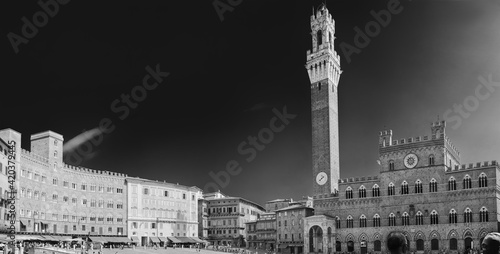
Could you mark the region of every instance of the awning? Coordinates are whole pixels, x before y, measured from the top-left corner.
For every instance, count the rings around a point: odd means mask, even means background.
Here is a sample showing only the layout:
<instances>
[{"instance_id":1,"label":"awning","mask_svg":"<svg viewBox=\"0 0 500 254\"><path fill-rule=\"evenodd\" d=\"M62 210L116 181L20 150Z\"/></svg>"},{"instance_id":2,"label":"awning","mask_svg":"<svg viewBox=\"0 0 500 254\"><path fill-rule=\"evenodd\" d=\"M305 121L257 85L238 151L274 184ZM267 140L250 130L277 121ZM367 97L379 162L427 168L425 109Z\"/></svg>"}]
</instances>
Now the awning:
<instances>
[{"instance_id":1,"label":"awning","mask_svg":"<svg viewBox=\"0 0 500 254\"><path fill-rule=\"evenodd\" d=\"M49 235L40 235L43 240L48 241L58 241L58 240L54 238Z\"/></svg>"},{"instance_id":2,"label":"awning","mask_svg":"<svg viewBox=\"0 0 500 254\"><path fill-rule=\"evenodd\" d=\"M27 226L28 224L28 220L26 219L19 219L19 220L23 225Z\"/></svg>"},{"instance_id":3,"label":"awning","mask_svg":"<svg viewBox=\"0 0 500 254\"><path fill-rule=\"evenodd\" d=\"M165 237L158 237L160 241L165 242L167 242L169 240Z\"/></svg>"},{"instance_id":4,"label":"awning","mask_svg":"<svg viewBox=\"0 0 500 254\"><path fill-rule=\"evenodd\" d=\"M277 248L287 248L288 246L288 244L279 244L279 247Z\"/></svg>"},{"instance_id":5,"label":"awning","mask_svg":"<svg viewBox=\"0 0 500 254\"><path fill-rule=\"evenodd\" d=\"M114 241L118 243L127 243L132 241L128 238L123 236L119 237L113 237Z\"/></svg>"},{"instance_id":6,"label":"awning","mask_svg":"<svg viewBox=\"0 0 500 254\"><path fill-rule=\"evenodd\" d=\"M72 237L70 236L59 236L60 240L63 241L68 241L66 242L72 241Z\"/></svg>"},{"instance_id":7,"label":"awning","mask_svg":"<svg viewBox=\"0 0 500 254\"><path fill-rule=\"evenodd\" d=\"M177 236L179 237L175 237L183 243L195 243L197 242L189 237L181 236Z\"/></svg>"},{"instance_id":8,"label":"awning","mask_svg":"<svg viewBox=\"0 0 500 254\"><path fill-rule=\"evenodd\" d=\"M150 236L150 240L154 243L158 243L161 241L155 236Z\"/></svg>"},{"instance_id":9,"label":"awning","mask_svg":"<svg viewBox=\"0 0 500 254\"><path fill-rule=\"evenodd\" d=\"M197 237L189 237L192 239L197 243L204 243L206 242L202 240Z\"/></svg>"},{"instance_id":10,"label":"awning","mask_svg":"<svg viewBox=\"0 0 500 254\"><path fill-rule=\"evenodd\" d=\"M183 242L175 237L166 237L171 241L173 242L171 243L181 243Z\"/></svg>"},{"instance_id":11,"label":"awning","mask_svg":"<svg viewBox=\"0 0 500 254\"><path fill-rule=\"evenodd\" d=\"M136 236L131 236L132 243L133 242L140 242L139 238Z\"/></svg>"},{"instance_id":12,"label":"awning","mask_svg":"<svg viewBox=\"0 0 500 254\"><path fill-rule=\"evenodd\" d=\"M101 237L95 236L90 236L89 239L93 242L108 242L106 241Z\"/></svg>"}]
</instances>

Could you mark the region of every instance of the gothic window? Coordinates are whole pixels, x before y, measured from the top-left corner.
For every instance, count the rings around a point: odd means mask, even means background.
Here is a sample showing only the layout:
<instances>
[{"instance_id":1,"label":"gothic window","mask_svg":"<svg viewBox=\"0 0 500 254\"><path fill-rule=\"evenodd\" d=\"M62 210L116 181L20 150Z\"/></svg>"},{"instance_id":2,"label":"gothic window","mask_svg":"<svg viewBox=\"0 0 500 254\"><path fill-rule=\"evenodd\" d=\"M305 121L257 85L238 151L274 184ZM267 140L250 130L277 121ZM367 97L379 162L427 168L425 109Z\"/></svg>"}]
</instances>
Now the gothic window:
<instances>
[{"instance_id":1,"label":"gothic window","mask_svg":"<svg viewBox=\"0 0 500 254\"><path fill-rule=\"evenodd\" d=\"M402 218L402 225L404 226L408 226L410 224L409 221L409 214L406 212L404 212L401 218Z\"/></svg>"},{"instance_id":2,"label":"gothic window","mask_svg":"<svg viewBox=\"0 0 500 254\"><path fill-rule=\"evenodd\" d=\"M346 190L346 199L352 199L353 197L352 188L349 186Z\"/></svg>"},{"instance_id":3,"label":"gothic window","mask_svg":"<svg viewBox=\"0 0 500 254\"><path fill-rule=\"evenodd\" d=\"M430 217L431 225L439 224L438 218L438 214L434 209L431 213Z\"/></svg>"},{"instance_id":4,"label":"gothic window","mask_svg":"<svg viewBox=\"0 0 500 254\"><path fill-rule=\"evenodd\" d=\"M351 215L350 214L347 218L346 223L346 228L353 228L353 219Z\"/></svg>"},{"instance_id":5,"label":"gothic window","mask_svg":"<svg viewBox=\"0 0 500 254\"><path fill-rule=\"evenodd\" d=\"M396 218L394 214L392 212L389 216L389 226L396 226Z\"/></svg>"},{"instance_id":6,"label":"gothic window","mask_svg":"<svg viewBox=\"0 0 500 254\"><path fill-rule=\"evenodd\" d=\"M423 193L422 183L421 180L418 179L415 183L415 193Z\"/></svg>"},{"instance_id":7,"label":"gothic window","mask_svg":"<svg viewBox=\"0 0 500 254\"><path fill-rule=\"evenodd\" d=\"M373 218L373 227L380 227L380 216L377 214L375 214Z\"/></svg>"},{"instance_id":8,"label":"gothic window","mask_svg":"<svg viewBox=\"0 0 500 254\"><path fill-rule=\"evenodd\" d=\"M471 223L472 221L472 212L470 208L466 208L464 212L464 223Z\"/></svg>"},{"instance_id":9,"label":"gothic window","mask_svg":"<svg viewBox=\"0 0 500 254\"><path fill-rule=\"evenodd\" d=\"M422 212L418 211L416 214L416 225L421 225L425 224L423 222L423 216Z\"/></svg>"},{"instance_id":10,"label":"gothic window","mask_svg":"<svg viewBox=\"0 0 500 254\"><path fill-rule=\"evenodd\" d=\"M457 222L457 214L455 210L453 209L451 209L449 213L449 223L452 224L456 224Z\"/></svg>"},{"instance_id":11,"label":"gothic window","mask_svg":"<svg viewBox=\"0 0 500 254\"><path fill-rule=\"evenodd\" d=\"M430 155L429 158L429 166L431 166L435 165L435 160L434 155Z\"/></svg>"},{"instance_id":12,"label":"gothic window","mask_svg":"<svg viewBox=\"0 0 500 254\"><path fill-rule=\"evenodd\" d=\"M405 181L404 180L401 186L401 194L409 194L408 183Z\"/></svg>"},{"instance_id":13,"label":"gothic window","mask_svg":"<svg viewBox=\"0 0 500 254\"><path fill-rule=\"evenodd\" d=\"M358 191L359 198L365 198L366 196L366 188L364 186L363 184L362 187L361 185Z\"/></svg>"},{"instance_id":14,"label":"gothic window","mask_svg":"<svg viewBox=\"0 0 500 254\"><path fill-rule=\"evenodd\" d=\"M452 175L448 181L448 190L456 190L456 181L454 177Z\"/></svg>"},{"instance_id":15,"label":"gothic window","mask_svg":"<svg viewBox=\"0 0 500 254\"><path fill-rule=\"evenodd\" d=\"M479 212L480 218L480 222L487 222L488 220L488 212L486 208L487 207L482 207L480 210L480 214Z\"/></svg>"},{"instance_id":16,"label":"gothic window","mask_svg":"<svg viewBox=\"0 0 500 254\"><path fill-rule=\"evenodd\" d=\"M437 192L437 181L433 178L432 178L429 185L429 192Z\"/></svg>"},{"instance_id":17,"label":"gothic window","mask_svg":"<svg viewBox=\"0 0 500 254\"><path fill-rule=\"evenodd\" d=\"M472 178L468 175L466 175L463 180L463 189L468 189L472 188L471 179Z\"/></svg>"},{"instance_id":18,"label":"gothic window","mask_svg":"<svg viewBox=\"0 0 500 254\"><path fill-rule=\"evenodd\" d=\"M391 160L389 162L389 170L394 170L395 169L394 166L394 162L395 161Z\"/></svg>"},{"instance_id":19,"label":"gothic window","mask_svg":"<svg viewBox=\"0 0 500 254\"><path fill-rule=\"evenodd\" d=\"M360 218L360 227L367 227L367 222L366 217L365 215L361 215Z\"/></svg>"},{"instance_id":20,"label":"gothic window","mask_svg":"<svg viewBox=\"0 0 500 254\"><path fill-rule=\"evenodd\" d=\"M380 195L380 189L378 185L376 183L372 188L372 196L375 197L379 197Z\"/></svg>"},{"instance_id":21,"label":"gothic window","mask_svg":"<svg viewBox=\"0 0 500 254\"><path fill-rule=\"evenodd\" d=\"M339 229L341 228L341 221L340 217L337 216L336 219L336 228Z\"/></svg>"},{"instance_id":22,"label":"gothic window","mask_svg":"<svg viewBox=\"0 0 500 254\"><path fill-rule=\"evenodd\" d=\"M391 196L395 194L395 187L393 183L391 182L388 187L388 195Z\"/></svg>"},{"instance_id":23,"label":"gothic window","mask_svg":"<svg viewBox=\"0 0 500 254\"><path fill-rule=\"evenodd\" d=\"M317 35L317 41L318 49L321 44L322 46L322 30L318 30Z\"/></svg>"},{"instance_id":24,"label":"gothic window","mask_svg":"<svg viewBox=\"0 0 500 254\"><path fill-rule=\"evenodd\" d=\"M487 177L485 173L481 173L479 177L479 187L487 187Z\"/></svg>"}]
</instances>

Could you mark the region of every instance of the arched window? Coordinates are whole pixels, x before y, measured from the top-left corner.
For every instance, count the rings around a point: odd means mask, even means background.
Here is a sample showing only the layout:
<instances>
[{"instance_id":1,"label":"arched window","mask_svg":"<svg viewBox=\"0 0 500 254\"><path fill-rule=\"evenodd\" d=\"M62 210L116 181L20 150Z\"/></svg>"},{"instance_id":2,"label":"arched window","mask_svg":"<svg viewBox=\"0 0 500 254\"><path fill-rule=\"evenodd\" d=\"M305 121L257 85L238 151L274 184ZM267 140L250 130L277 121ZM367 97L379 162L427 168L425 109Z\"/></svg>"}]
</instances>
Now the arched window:
<instances>
[{"instance_id":1,"label":"arched window","mask_svg":"<svg viewBox=\"0 0 500 254\"><path fill-rule=\"evenodd\" d=\"M418 211L416 214L416 225L421 225L425 224L423 222L423 215L421 211Z\"/></svg>"},{"instance_id":2,"label":"arched window","mask_svg":"<svg viewBox=\"0 0 500 254\"><path fill-rule=\"evenodd\" d=\"M435 165L435 160L434 155L430 155L429 158L429 166L431 166Z\"/></svg>"},{"instance_id":3,"label":"arched window","mask_svg":"<svg viewBox=\"0 0 500 254\"><path fill-rule=\"evenodd\" d=\"M346 227L349 228L353 228L353 218L350 214L347 218L346 223Z\"/></svg>"},{"instance_id":4,"label":"arched window","mask_svg":"<svg viewBox=\"0 0 500 254\"><path fill-rule=\"evenodd\" d=\"M416 243L417 249L417 251L423 251L424 249L424 243L423 239L417 239Z\"/></svg>"},{"instance_id":5,"label":"arched window","mask_svg":"<svg viewBox=\"0 0 500 254\"><path fill-rule=\"evenodd\" d=\"M348 241L347 244L347 251L350 252L354 252L354 242L352 241Z\"/></svg>"},{"instance_id":6,"label":"arched window","mask_svg":"<svg viewBox=\"0 0 500 254\"><path fill-rule=\"evenodd\" d=\"M391 196L395 194L395 187L393 183L391 182L388 187L388 195Z\"/></svg>"},{"instance_id":7,"label":"arched window","mask_svg":"<svg viewBox=\"0 0 500 254\"><path fill-rule=\"evenodd\" d=\"M451 209L449 213L449 223L452 224L456 224L457 222L457 214L455 210L453 209Z\"/></svg>"},{"instance_id":8,"label":"arched window","mask_svg":"<svg viewBox=\"0 0 500 254\"><path fill-rule=\"evenodd\" d=\"M366 196L366 187L365 189L364 185L361 185L359 189L358 190L358 194L359 198L365 198Z\"/></svg>"},{"instance_id":9,"label":"arched window","mask_svg":"<svg viewBox=\"0 0 500 254\"><path fill-rule=\"evenodd\" d=\"M450 250L457 250L458 248L458 242L456 238L451 238L449 242L450 248Z\"/></svg>"},{"instance_id":10,"label":"arched window","mask_svg":"<svg viewBox=\"0 0 500 254\"><path fill-rule=\"evenodd\" d=\"M466 208L464 212L464 223L471 223L472 221L472 212L470 208Z\"/></svg>"},{"instance_id":11,"label":"arched window","mask_svg":"<svg viewBox=\"0 0 500 254\"><path fill-rule=\"evenodd\" d=\"M455 190L456 190L456 181L454 177L452 175L448 181L448 190L452 191Z\"/></svg>"},{"instance_id":12,"label":"arched window","mask_svg":"<svg viewBox=\"0 0 500 254\"><path fill-rule=\"evenodd\" d=\"M487 177L485 173L481 173L479 177L479 187L487 187Z\"/></svg>"},{"instance_id":13,"label":"arched window","mask_svg":"<svg viewBox=\"0 0 500 254\"><path fill-rule=\"evenodd\" d=\"M415 183L415 193L423 193L422 183L421 180L418 179Z\"/></svg>"},{"instance_id":14,"label":"arched window","mask_svg":"<svg viewBox=\"0 0 500 254\"><path fill-rule=\"evenodd\" d=\"M341 252L342 251L341 246L341 242L340 241L336 241L336 250L337 252Z\"/></svg>"},{"instance_id":15,"label":"arched window","mask_svg":"<svg viewBox=\"0 0 500 254\"><path fill-rule=\"evenodd\" d=\"M438 239L432 239L431 242L431 250L439 250L439 243Z\"/></svg>"},{"instance_id":16,"label":"arched window","mask_svg":"<svg viewBox=\"0 0 500 254\"><path fill-rule=\"evenodd\" d=\"M471 179L472 178L468 175L466 175L463 180L463 189L468 189L472 188Z\"/></svg>"},{"instance_id":17,"label":"arched window","mask_svg":"<svg viewBox=\"0 0 500 254\"><path fill-rule=\"evenodd\" d=\"M394 165L394 161L392 160L390 160L389 163L389 170L394 170L395 169Z\"/></svg>"},{"instance_id":18,"label":"arched window","mask_svg":"<svg viewBox=\"0 0 500 254\"><path fill-rule=\"evenodd\" d=\"M379 197L380 195L380 189L378 185L376 183L372 188L372 196L375 197Z\"/></svg>"},{"instance_id":19,"label":"arched window","mask_svg":"<svg viewBox=\"0 0 500 254\"><path fill-rule=\"evenodd\" d=\"M404 212L401 218L402 218L402 225L404 226L408 226L410 224L409 221L409 214L406 212Z\"/></svg>"},{"instance_id":20,"label":"arched window","mask_svg":"<svg viewBox=\"0 0 500 254\"><path fill-rule=\"evenodd\" d=\"M429 184L429 192L437 192L437 181L433 178L432 178Z\"/></svg>"},{"instance_id":21,"label":"arched window","mask_svg":"<svg viewBox=\"0 0 500 254\"><path fill-rule=\"evenodd\" d=\"M360 219L360 227L367 227L366 217L365 215L361 215L359 221Z\"/></svg>"},{"instance_id":22,"label":"arched window","mask_svg":"<svg viewBox=\"0 0 500 254\"><path fill-rule=\"evenodd\" d=\"M487 207L482 207L480 210L479 214L480 216L480 222L487 222L488 220L488 212L486 208Z\"/></svg>"},{"instance_id":23,"label":"arched window","mask_svg":"<svg viewBox=\"0 0 500 254\"><path fill-rule=\"evenodd\" d=\"M321 44L322 46L322 30L318 30L317 35L317 41L318 49Z\"/></svg>"},{"instance_id":24,"label":"arched window","mask_svg":"<svg viewBox=\"0 0 500 254\"><path fill-rule=\"evenodd\" d=\"M389 226L396 226L396 218L394 214L395 213L391 213L389 216Z\"/></svg>"},{"instance_id":25,"label":"arched window","mask_svg":"<svg viewBox=\"0 0 500 254\"><path fill-rule=\"evenodd\" d=\"M380 218L379 214L375 214L373 217L373 227L380 227Z\"/></svg>"},{"instance_id":26,"label":"arched window","mask_svg":"<svg viewBox=\"0 0 500 254\"><path fill-rule=\"evenodd\" d=\"M438 214L434 209L431 213L430 217L431 225L439 224L438 218Z\"/></svg>"},{"instance_id":27,"label":"arched window","mask_svg":"<svg viewBox=\"0 0 500 254\"><path fill-rule=\"evenodd\" d=\"M409 194L408 183L405 181L403 181L401 185L401 194Z\"/></svg>"},{"instance_id":28,"label":"arched window","mask_svg":"<svg viewBox=\"0 0 500 254\"><path fill-rule=\"evenodd\" d=\"M329 34L329 41L330 49L333 49L333 44L332 35L330 31Z\"/></svg>"},{"instance_id":29,"label":"arched window","mask_svg":"<svg viewBox=\"0 0 500 254\"><path fill-rule=\"evenodd\" d=\"M340 217L337 216L336 219L336 228L339 229L341 228L341 221Z\"/></svg>"},{"instance_id":30,"label":"arched window","mask_svg":"<svg viewBox=\"0 0 500 254\"><path fill-rule=\"evenodd\" d=\"M346 192L346 199L352 199L353 197L352 189L349 185L349 187L347 187Z\"/></svg>"},{"instance_id":31,"label":"arched window","mask_svg":"<svg viewBox=\"0 0 500 254\"><path fill-rule=\"evenodd\" d=\"M379 240L375 240L374 243L374 251L381 251L381 241Z\"/></svg>"}]
</instances>

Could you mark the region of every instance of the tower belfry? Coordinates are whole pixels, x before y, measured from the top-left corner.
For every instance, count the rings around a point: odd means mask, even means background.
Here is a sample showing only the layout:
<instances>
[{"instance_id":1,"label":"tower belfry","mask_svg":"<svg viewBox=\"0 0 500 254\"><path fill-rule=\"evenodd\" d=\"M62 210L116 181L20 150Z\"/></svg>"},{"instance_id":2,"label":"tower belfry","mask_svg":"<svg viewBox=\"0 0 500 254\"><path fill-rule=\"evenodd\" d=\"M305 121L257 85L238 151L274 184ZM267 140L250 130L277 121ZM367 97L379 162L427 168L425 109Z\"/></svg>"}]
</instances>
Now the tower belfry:
<instances>
[{"instance_id":1,"label":"tower belfry","mask_svg":"<svg viewBox=\"0 0 500 254\"><path fill-rule=\"evenodd\" d=\"M312 153L314 185L314 195L329 194L338 191L338 181L340 176L339 161L338 113L338 84L341 72L339 55L334 51L334 43L335 23L325 4L323 4L312 14L310 22L311 24L312 50L307 50L307 57L306 68L308 72L311 84L312 135Z\"/></svg>"}]
</instances>

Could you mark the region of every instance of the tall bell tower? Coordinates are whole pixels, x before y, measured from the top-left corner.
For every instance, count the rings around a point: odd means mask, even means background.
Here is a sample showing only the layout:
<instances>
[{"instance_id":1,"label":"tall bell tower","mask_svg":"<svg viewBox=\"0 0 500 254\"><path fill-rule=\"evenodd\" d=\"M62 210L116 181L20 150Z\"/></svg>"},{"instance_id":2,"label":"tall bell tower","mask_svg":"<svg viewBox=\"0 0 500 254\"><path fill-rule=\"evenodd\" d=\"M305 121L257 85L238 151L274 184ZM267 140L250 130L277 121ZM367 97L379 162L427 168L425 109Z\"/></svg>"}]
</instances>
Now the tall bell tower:
<instances>
[{"instance_id":1,"label":"tall bell tower","mask_svg":"<svg viewBox=\"0 0 500 254\"><path fill-rule=\"evenodd\" d=\"M313 188L314 196L318 195L334 193L338 191L338 181L340 177L339 162L338 108L338 84L341 72L340 65L340 59L334 48L334 42L335 24L324 3L312 14L310 21L311 25L312 45L312 50L307 50L307 57L306 68L308 72L311 84L312 135L312 147L313 179L314 181Z\"/></svg>"}]
</instances>

